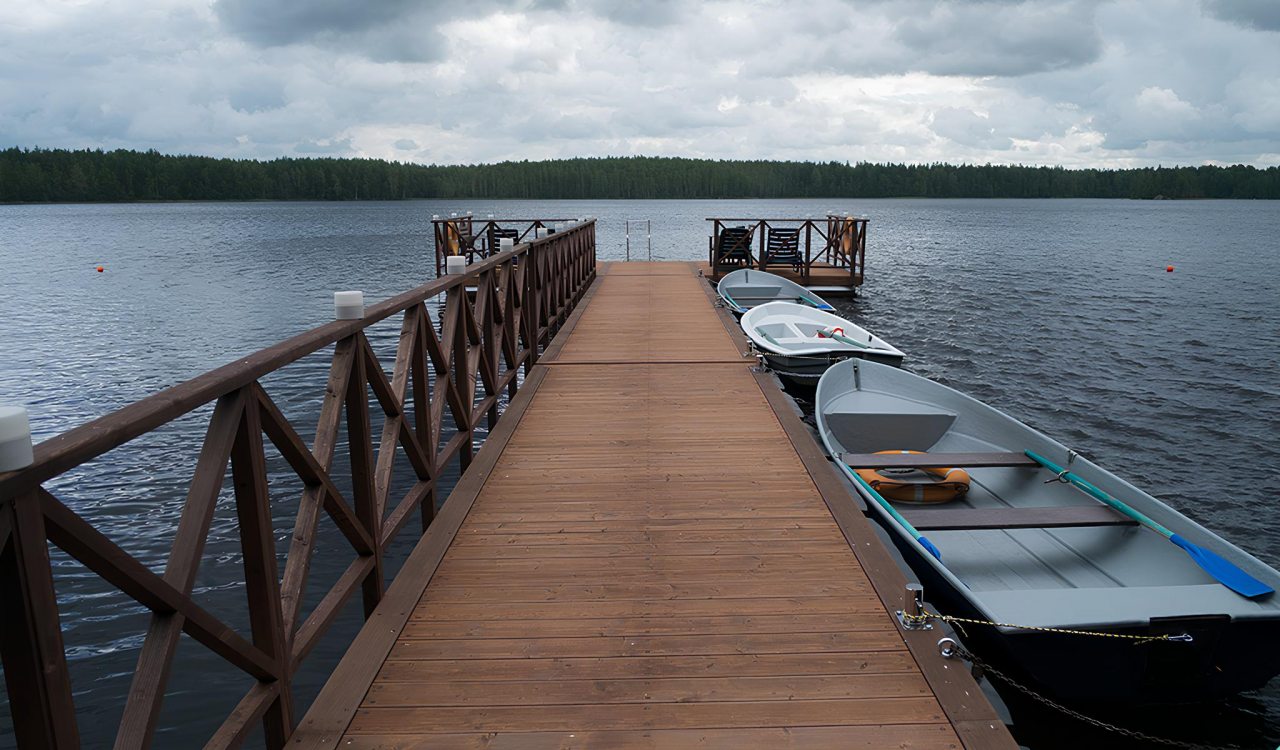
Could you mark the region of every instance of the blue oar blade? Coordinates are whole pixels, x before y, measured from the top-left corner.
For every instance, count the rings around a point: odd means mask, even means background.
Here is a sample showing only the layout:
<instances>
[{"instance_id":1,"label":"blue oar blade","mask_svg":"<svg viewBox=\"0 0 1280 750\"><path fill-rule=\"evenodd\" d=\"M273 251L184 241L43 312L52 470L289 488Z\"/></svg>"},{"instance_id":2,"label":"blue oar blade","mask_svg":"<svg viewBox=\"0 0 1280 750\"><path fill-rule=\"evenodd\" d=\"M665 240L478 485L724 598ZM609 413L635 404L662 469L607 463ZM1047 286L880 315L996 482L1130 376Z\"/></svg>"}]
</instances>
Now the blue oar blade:
<instances>
[{"instance_id":1,"label":"blue oar blade","mask_svg":"<svg viewBox=\"0 0 1280 750\"><path fill-rule=\"evenodd\" d=\"M1256 579L1212 551L1191 543L1177 534L1173 534L1169 539L1183 550L1206 572L1216 580L1239 594L1248 598L1255 598L1274 592L1273 588Z\"/></svg>"},{"instance_id":2,"label":"blue oar blade","mask_svg":"<svg viewBox=\"0 0 1280 750\"><path fill-rule=\"evenodd\" d=\"M941 561L942 557L940 550L929 540L922 535L917 537L917 541L940 561Z\"/></svg>"}]
</instances>

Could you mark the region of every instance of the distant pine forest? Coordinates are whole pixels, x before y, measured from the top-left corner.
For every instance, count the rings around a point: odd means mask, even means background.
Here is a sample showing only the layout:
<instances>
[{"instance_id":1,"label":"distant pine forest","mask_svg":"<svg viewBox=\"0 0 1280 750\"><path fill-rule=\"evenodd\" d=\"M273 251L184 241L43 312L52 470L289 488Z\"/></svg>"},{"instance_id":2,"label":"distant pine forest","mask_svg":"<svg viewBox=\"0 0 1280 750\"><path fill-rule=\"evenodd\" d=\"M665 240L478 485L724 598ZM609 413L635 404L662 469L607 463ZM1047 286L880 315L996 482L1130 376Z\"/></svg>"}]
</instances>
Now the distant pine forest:
<instances>
[{"instance_id":1,"label":"distant pine forest","mask_svg":"<svg viewBox=\"0 0 1280 750\"><path fill-rule=\"evenodd\" d=\"M469 165L422 165L370 159L286 158L264 161L163 154L156 152L14 148L0 151L0 202L95 202L231 200L562 199L855 198L923 197L955 198L1280 199L1280 166L1260 169L1245 165L1122 169L1068 169L1057 167L931 164L927 165L716 160L651 157L584 158Z\"/></svg>"}]
</instances>

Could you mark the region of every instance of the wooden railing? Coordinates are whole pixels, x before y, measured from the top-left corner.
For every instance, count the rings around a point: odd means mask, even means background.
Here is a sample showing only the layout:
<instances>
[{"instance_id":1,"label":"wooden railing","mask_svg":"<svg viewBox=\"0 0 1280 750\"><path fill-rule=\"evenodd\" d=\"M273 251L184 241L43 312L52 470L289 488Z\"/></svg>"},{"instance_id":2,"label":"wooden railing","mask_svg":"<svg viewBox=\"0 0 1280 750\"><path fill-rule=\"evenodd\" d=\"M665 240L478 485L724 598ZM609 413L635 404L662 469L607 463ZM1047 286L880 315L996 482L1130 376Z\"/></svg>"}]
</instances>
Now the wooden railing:
<instances>
[{"instance_id":1,"label":"wooden railing","mask_svg":"<svg viewBox=\"0 0 1280 750\"><path fill-rule=\"evenodd\" d=\"M504 237L510 237L515 245L537 239L537 230L581 220L571 219L495 219L491 217L482 220L469 215L432 219L436 253L436 269L438 275L444 273L447 257L452 254L466 257L468 264L500 252L500 240Z\"/></svg>"},{"instance_id":2,"label":"wooden railing","mask_svg":"<svg viewBox=\"0 0 1280 750\"><path fill-rule=\"evenodd\" d=\"M714 225L709 235L709 251L708 262L713 272L722 272L740 268L753 268L764 271L775 270L792 270L799 274L801 284L808 284L814 269L834 269L848 272L850 287L860 283L865 266L865 250L868 219L831 214L822 219L767 219L707 218ZM797 258L793 260L779 260L769 252L771 234L782 231L798 233Z\"/></svg>"},{"instance_id":3,"label":"wooden railing","mask_svg":"<svg viewBox=\"0 0 1280 750\"><path fill-rule=\"evenodd\" d=\"M17 742L22 748L78 747L80 740L48 549L50 542L152 613L116 736L117 748L146 747L153 739L180 635L185 634L245 674L249 689L207 744L211 747L236 747L261 720L268 748L284 747L300 714L293 697L292 677L347 602L359 590L367 619L384 591L383 552L420 508L423 530L434 518L438 481L452 460L465 470L472 458L475 431L484 419L490 427L500 418L500 393L512 394L595 277L595 226L589 222L479 261L460 275L446 276L369 308L363 319L329 323L145 399L37 445L33 466L0 475L0 649ZM209 403L215 403L164 573L156 574L42 486L52 479ZM246 637L198 603L191 593L229 463L251 629ZM332 344L333 354L313 445L308 447L259 381L267 375ZM273 529L264 446L264 434L304 485L281 578ZM301 614L321 516L332 520L350 548L351 562L308 615ZM393 371L385 372L364 332L370 325L399 314L403 320ZM344 424L350 460L350 493L342 492L330 471ZM391 497L391 473L398 447L408 459L415 481L403 497ZM445 296L438 327L425 303ZM373 432L370 392L383 420L380 433Z\"/></svg>"}]
</instances>

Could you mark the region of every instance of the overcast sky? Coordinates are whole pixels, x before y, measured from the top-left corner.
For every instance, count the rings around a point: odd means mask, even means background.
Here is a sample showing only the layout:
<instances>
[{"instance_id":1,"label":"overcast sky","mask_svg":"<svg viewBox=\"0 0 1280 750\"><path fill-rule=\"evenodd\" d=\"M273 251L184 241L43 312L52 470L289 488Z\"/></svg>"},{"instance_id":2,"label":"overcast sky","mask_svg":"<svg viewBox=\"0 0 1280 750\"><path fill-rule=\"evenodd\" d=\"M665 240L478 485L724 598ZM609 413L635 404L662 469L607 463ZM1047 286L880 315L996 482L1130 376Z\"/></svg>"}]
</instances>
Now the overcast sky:
<instances>
[{"instance_id":1,"label":"overcast sky","mask_svg":"<svg viewBox=\"0 0 1280 750\"><path fill-rule=\"evenodd\" d=\"M1223 163L1280 164L1280 3L1275 0L1050 0L949 3L924 0L809 0L805 2L584 0L123 0L3 0L0 4L0 146L130 148L239 157L333 155L444 163L636 154L723 158L917 162L1026 163L1083 166Z\"/></svg>"}]
</instances>

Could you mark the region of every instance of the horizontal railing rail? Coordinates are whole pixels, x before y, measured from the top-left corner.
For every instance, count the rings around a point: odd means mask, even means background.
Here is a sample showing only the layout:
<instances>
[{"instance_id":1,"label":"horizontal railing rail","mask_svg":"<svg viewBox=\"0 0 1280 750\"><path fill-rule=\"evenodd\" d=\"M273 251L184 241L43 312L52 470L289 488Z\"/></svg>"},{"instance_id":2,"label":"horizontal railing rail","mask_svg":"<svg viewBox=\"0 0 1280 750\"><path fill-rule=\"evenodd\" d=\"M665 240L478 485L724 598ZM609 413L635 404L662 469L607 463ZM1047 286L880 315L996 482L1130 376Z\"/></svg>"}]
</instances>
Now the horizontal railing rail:
<instances>
[{"instance_id":1,"label":"horizontal railing rail","mask_svg":"<svg viewBox=\"0 0 1280 750\"><path fill-rule=\"evenodd\" d=\"M864 272L866 235L869 219L835 214L831 214L822 219L802 218L707 218L713 224L708 239L708 264L715 273L741 268L752 268L764 271L783 269L797 271L802 284L809 283L815 269L831 269L848 272L850 287L859 284ZM770 253L771 238L783 234L795 233L795 255L778 256Z\"/></svg>"},{"instance_id":2,"label":"horizontal railing rail","mask_svg":"<svg viewBox=\"0 0 1280 750\"><path fill-rule=\"evenodd\" d=\"M512 395L595 277L595 226L588 222L480 260L458 275L445 276L368 308L363 319L328 323L161 392L37 445L32 466L0 475L0 649L16 739L21 748L77 747L81 744L48 545L52 544L152 613L115 737L117 748L147 747L153 741L180 636L186 635L247 676L249 688L206 746L238 746L261 721L268 748L284 747L300 714L293 695L293 676L358 590L366 619L377 606L385 586L384 551L419 510L424 531L433 520L442 474L455 461L463 472L472 460L477 430L500 419L501 397ZM211 403L213 407L163 574L155 573L43 486L54 478ZM192 591L229 466L248 607L249 632L244 635L199 603ZM309 447L260 381L263 377L331 345L333 349L313 443ZM303 487L286 555L276 552L265 444L271 443ZM329 518L349 547L350 563L308 613L303 606L321 519ZM370 326L399 314L402 318L395 360L388 374L365 333ZM402 496L391 493L397 450L406 457L414 484ZM345 441L350 476L335 476L334 456ZM434 322L425 303L443 296L443 308ZM374 432L374 411L381 412L381 432Z\"/></svg>"}]
</instances>

